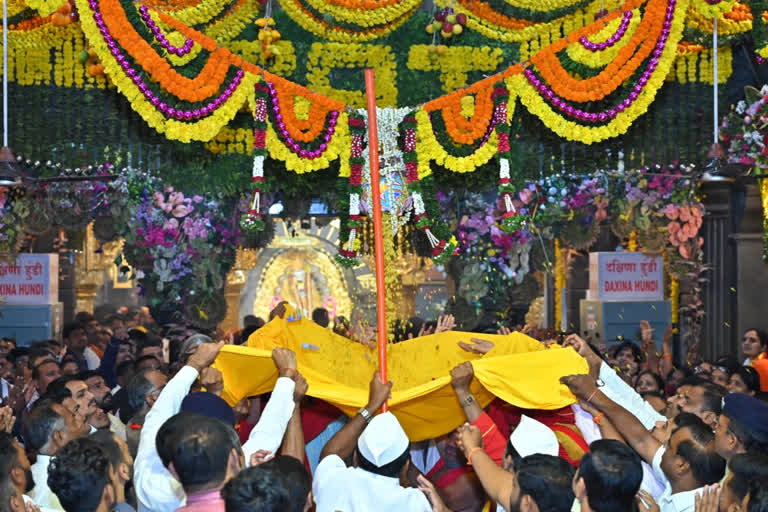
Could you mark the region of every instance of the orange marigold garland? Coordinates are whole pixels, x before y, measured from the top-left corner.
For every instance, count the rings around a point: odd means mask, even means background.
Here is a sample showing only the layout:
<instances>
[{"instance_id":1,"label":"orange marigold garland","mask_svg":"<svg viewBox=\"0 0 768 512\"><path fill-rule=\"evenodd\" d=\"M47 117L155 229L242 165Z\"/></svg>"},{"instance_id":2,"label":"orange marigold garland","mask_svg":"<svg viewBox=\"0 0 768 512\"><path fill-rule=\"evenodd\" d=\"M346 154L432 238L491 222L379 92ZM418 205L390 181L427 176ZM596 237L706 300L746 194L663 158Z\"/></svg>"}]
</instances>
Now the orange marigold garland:
<instances>
[{"instance_id":1,"label":"orange marigold garland","mask_svg":"<svg viewBox=\"0 0 768 512\"><path fill-rule=\"evenodd\" d=\"M340 241L342 242L335 260L344 267L350 268L358 265L358 250L361 244L360 240L357 235L363 226L360 208L360 203L362 191L362 174L364 165L363 148L363 141L366 124L363 116L355 112L350 112L348 120L350 135L350 157L349 162L350 174L347 189L349 195L348 218L341 217Z\"/></svg>"},{"instance_id":2,"label":"orange marigold garland","mask_svg":"<svg viewBox=\"0 0 768 512\"><path fill-rule=\"evenodd\" d=\"M253 197L250 208L241 218L240 226L244 231L257 232L263 231L266 226L261 209L261 196L265 189L265 185L263 173L264 160L267 154L266 148L267 110L269 90L263 82L258 82L255 86L254 131L254 157L251 181L252 185Z\"/></svg>"},{"instance_id":3,"label":"orange marigold garland","mask_svg":"<svg viewBox=\"0 0 768 512\"><path fill-rule=\"evenodd\" d=\"M302 158L315 159L324 154L335 132L335 128L340 114L338 110L331 110L327 112L327 127L322 137L322 141L318 144L316 138L304 146L294 138L288 130L282 111L275 86L271 82L267 82L267 86L271 99L271 109L272 117L276 128L276 132L290 150Z\"/></svg>"}]
</instances>

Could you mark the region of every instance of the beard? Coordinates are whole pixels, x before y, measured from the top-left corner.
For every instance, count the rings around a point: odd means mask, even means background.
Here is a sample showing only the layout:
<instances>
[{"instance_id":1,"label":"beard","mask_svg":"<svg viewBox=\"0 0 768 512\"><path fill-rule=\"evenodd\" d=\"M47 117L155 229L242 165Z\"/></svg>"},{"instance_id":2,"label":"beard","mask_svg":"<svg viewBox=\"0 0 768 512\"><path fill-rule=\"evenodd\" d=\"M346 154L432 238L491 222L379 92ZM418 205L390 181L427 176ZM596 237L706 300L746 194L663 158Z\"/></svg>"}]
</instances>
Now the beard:
<instances>
[{"instance_id":1,"label":"beard","mask_svg":"<svg viewBox=\"0 0 768 512\"><path fill-rule=\"evenodd\" d=\"M104 397L99 405L100 408L107 412L112 410L113 408L113 396L111 393L107 393Z\"/></svg>"}]
</instances>

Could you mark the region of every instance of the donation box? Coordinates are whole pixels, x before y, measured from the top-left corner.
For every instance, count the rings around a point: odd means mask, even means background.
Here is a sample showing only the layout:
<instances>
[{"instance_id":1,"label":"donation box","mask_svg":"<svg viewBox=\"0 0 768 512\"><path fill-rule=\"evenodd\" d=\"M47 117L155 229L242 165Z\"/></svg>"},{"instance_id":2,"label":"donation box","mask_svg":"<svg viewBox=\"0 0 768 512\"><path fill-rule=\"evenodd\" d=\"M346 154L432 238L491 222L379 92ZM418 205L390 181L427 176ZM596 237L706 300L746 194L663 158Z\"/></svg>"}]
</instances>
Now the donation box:
<instances>
[{"instance_id":1,"label":"donation box","mask_svg":"<svg viewBox=\"0 0 768 512\"><path fill-rule=\"evenodd\" d=\"M590 252L589 269L589 288L586 299L580 301L580 322L582 334L591 337L593 342L610 344L627 340L639 340L639 324L641 320L647 320L655 330L654 338L660 351L662 334L671 320L671 309L669 301L664 300L663 260L661 256L652 256L637 252Z\"/></svg>"},{"instance_id":2,"label":"donation box","mask_svg":"<svg viewBox=\"0 0 768 512\"><path fill-rule=\"evenodd\" d=\"M63 308L58 299L59 265L58 254L19 254L15 262L0 262L0 336L14 337L19 345L59 337L61 333Z\"/></svg>"}]
</instances>

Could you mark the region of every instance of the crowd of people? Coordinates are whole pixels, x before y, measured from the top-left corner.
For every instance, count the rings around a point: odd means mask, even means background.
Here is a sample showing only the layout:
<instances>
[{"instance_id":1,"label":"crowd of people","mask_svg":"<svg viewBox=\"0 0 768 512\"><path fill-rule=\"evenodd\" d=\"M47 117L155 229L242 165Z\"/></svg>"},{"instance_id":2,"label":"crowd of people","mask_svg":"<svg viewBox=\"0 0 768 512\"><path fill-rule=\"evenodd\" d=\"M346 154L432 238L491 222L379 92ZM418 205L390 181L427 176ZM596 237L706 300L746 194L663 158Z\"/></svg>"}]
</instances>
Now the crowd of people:
<instances>
[{"instance_id":1,"label":"crowd of people","mask_svg":"<svg viewBox=\"0 0 768 512\"><path fill-rule=\"evenodd\" d=\"M381 412L397 382L382 382L376 373L370 381L367 405L350 418L329 404L313 398L292 351L276 347L271 354L279 375L271 393L249 397L232 407L221 397L225 378L212 365L225 343L243 343L266 322L246 316L244 330L213 337L180 329L159 335L149 316L139 311L96 317L83 312L63 328L62 340L46 340L19 347L12 339L0 339L0 511L126 512L130 511L239 512L477 511L500 510L511 512L768 512L768 334L754 328L745 332L740 358L729 356L677 367L673 364L671 328L658 341L649 323L641 323L638 344L628 341L612 347L596 346L574 334L558 338L523 327L548 347L575 351L585 360L588 373L561 377L578 402L556 411L521 410L498 399L483 409L473 394L474 365L467 361L450 370L451 385L466 422L439 438L413 442L391 412ZM370 343L371 332L317 309L311 320L355 342ZM454 328L453 317L445 316L432 323L412 319L398 327L399 342ZM459 344L465 350L484 357L495 345L478 332ZM280 304L269 318L285 314Z\"/></svg>"}]
</instances>

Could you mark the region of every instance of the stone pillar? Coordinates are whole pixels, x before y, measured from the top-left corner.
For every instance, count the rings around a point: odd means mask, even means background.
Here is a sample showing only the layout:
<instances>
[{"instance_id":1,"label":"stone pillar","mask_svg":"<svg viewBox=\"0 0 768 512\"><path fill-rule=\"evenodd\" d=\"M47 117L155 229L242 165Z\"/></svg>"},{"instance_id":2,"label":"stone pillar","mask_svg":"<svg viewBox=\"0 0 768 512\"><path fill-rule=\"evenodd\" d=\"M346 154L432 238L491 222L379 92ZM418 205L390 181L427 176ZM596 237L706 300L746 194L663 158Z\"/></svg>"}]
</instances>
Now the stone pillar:
<instances>
[{"instance_id":1,"label":"stone pillar","mask_svg":"<svg viewBox=\"0 0 768 512\"><path fill-rule=\"evenodd\" d=\"M755 328L768 329L768 317L765 310L765 299L768 294L768 265L762 259L763 248L762 229L762 211L760 199L759 188L756 184L748 184L746 188L744 216L738 233L733 234L731 238L735 246L736 283L734 295L736 316L733 324L735 340L732 353L737 353L740 343L741 336L747 328Z\"/></svg>"}]
</instances>

